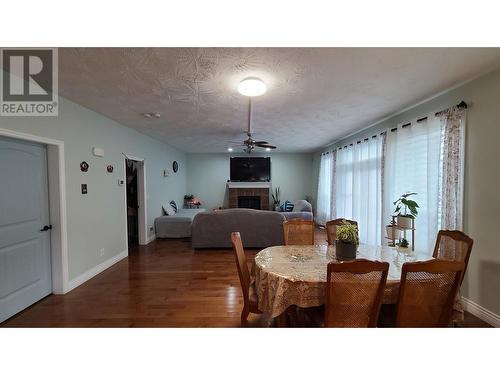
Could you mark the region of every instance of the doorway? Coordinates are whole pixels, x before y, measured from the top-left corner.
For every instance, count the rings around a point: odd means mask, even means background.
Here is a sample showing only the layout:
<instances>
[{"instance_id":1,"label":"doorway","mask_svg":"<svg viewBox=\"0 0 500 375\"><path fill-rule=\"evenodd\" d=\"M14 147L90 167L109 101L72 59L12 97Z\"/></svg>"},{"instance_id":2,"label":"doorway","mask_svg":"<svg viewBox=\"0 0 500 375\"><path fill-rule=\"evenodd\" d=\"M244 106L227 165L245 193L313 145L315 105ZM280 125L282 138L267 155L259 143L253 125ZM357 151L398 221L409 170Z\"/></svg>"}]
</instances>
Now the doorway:
<instances>
[{"instance_id":1,"label":"doorway","mask_svg":"<svg viewBox=\"0 0 500 375\"><path fill-rule=\"evenodd\" d=\"M133 160L126 158L126 186L127 218L127 238L129 247L135 245L139 244L139 207L138 184L138 161Z\"/></svg>"},{"instance_id":2,"label":"doorway","mask_svg":"<svg viewBox=\"0 0 500 375\"><path fill-rule=\"evenodd\" d=\"M125 199L125 218L126 242L129 246L138 244L143 245L148 244L147 227L147 216L146 203L147 199L146 190L146 163L145 159L124 154L124 169L123 174L125 178L124 184L125 188L124 201Z\"/></svg>"},{"instance_id":3,"label":"doorway","mask_svg":"<svg viewBox=\"0 0 500 375\"><path fill-rule=\"evenodd\" d=\"M1 177L0 200L0 322L5 320L48 295L52 293L51 244L51 227L49 215L49 200L47 146L46 145L0 136L0 173Z\"/></svg>"}]
</instances>

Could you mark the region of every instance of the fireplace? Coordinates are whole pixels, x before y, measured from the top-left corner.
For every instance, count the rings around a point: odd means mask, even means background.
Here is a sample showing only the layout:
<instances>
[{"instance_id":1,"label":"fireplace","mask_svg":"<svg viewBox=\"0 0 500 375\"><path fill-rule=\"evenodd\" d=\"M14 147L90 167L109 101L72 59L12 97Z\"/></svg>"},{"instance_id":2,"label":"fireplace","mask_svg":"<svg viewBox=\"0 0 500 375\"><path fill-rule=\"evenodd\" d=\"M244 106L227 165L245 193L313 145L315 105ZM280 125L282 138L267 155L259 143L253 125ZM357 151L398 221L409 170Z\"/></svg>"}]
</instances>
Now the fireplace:
<instances>
[{"instance_id":1,"label":"fireplace","mask_svg":"<svg viewBox=\"0 0 500 375\"><path fill-rule=\"evenodd\" d=\"M252 182L248 183L242 182L228 182L228 198L229 208L250 208L264 210L270 210L270 183Z\"/></svg>"},{"instance_id":2,"label":"fireplace","mask_svg":"<svg viewBox=\"0 0 500 375\"><path fill-rule=\"evenodd\" d=\"M260 210L261 206L260 202L261 200L260 196L238 196L238 208L247 208Z\"/></svg>"}]
</instances>

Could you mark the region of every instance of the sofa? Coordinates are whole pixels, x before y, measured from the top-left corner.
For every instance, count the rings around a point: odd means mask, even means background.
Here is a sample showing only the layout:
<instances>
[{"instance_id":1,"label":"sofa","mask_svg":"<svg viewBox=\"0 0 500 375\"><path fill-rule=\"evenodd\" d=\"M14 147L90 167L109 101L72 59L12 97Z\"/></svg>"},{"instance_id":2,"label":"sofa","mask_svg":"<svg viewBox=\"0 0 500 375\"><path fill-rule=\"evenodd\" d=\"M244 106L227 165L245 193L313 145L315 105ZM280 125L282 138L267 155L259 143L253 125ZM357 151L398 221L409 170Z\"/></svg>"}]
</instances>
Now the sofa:
<instances>
[{"instance_id":1,"label":"sofa","mask_svg":"<svg viewBox=\"0 0 500 375\"><path fill-rule=\"evenodd\" d=\"M165 215L155 219L155 228L156 238L182 238L191 236L191 224L194 218L199 214L205 211L204 209L180 209L173 215Z\"/></svg>"},{"instance_id":2,"label":"sofa","mask_svg":"<svg viewBox=\"0 0 500 375\"><path fill-rule=\"evenodd\" d=\"M283 244L283 233L282 224L285 220L285 216L280 212L238 208L199 213L195 216L191 225L191 239L193 248L228 248L232 247L230 236L231 232L240 231L244 247L254 248L261 248Z\"/></svg>"},{"instance_id":3,"label":"sofa","mask_svg":"<svg viewBox=\"0 0 500 375\"><path fill-rule=\"evenodd\" d=\"M299 200L294 203L293 211L289 212L281 212L281 214L285 216L286 220L299 219L307 220L311 221L313 220L312 205L308 201L304 200Z\"/></svg>"}]
</instances>

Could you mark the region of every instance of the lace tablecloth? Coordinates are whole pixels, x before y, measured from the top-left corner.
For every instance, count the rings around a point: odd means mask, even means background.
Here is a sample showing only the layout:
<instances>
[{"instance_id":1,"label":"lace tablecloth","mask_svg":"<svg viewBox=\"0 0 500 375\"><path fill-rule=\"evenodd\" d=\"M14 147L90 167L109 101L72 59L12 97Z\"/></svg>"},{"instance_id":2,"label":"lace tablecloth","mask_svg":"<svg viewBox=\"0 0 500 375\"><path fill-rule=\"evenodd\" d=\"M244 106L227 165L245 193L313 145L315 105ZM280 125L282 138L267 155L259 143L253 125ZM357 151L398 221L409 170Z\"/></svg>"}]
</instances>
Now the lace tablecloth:
<instances>
[{"instance_id":1,"label":"lace tablecloth","mask_svg":"<svg viewBox=\"0 0 500 375\"><path fill-rule=\"evenodd\" d=\"M318 245L302 245L300 246L276 246L267 248L259 252L255 258L253 270L259 302L259 309L272 317L276 317L283 313L290 306L295 305L304 308L323 305L325 301L326 279L327 264L336 260L334 246ZM392 304L397 302L402 265L406 262L431 259L430 256L412 252L408 250L402 251L393 247L383 246L359 245L357 257L372 260L384 261L389 263L389 269L387 281L382 303Z\"/></svg>"}]
</instances>

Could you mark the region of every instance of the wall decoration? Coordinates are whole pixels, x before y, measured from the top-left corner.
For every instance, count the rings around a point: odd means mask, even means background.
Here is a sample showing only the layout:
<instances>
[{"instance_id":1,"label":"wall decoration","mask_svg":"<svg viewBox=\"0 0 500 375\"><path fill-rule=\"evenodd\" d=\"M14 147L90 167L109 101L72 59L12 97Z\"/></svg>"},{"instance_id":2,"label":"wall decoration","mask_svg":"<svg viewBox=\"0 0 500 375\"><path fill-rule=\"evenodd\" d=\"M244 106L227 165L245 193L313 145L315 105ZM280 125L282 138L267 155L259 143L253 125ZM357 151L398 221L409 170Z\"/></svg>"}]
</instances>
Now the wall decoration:
<instances>
[{"instance_id":1,"label":"wall decoration","mask_svg":"<svg viewBox=\"0 0 500 375\"><path fill-rule=\"evenodd\" d=\"M107 172L109 173L113 173L114 167L112 165L108 165L107 168Z\"/></svg>"},{"instance_id":2,"label":"wall decoration","mask_svg":"<svg viewBox=\"0 0 500 375\"><path fill-rule=\"evenodd\" d=\"M80 168L82 172L86 172L88 171L89 165L86 161L82 161L80 164Z\"/></svg>"},{"instance_id":3,"label":"wall decoration","mask_svg":"<svg viewBox=\"0 0 500 375\"><path fill-rule=\"evenodd\" d=\"M174 161L172 166L173 168L174 173L177 173L178 169L178 162L176 161Z\"/></svg>"}]
</instances>

